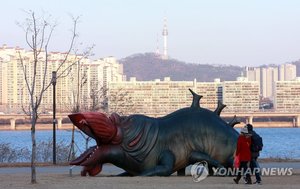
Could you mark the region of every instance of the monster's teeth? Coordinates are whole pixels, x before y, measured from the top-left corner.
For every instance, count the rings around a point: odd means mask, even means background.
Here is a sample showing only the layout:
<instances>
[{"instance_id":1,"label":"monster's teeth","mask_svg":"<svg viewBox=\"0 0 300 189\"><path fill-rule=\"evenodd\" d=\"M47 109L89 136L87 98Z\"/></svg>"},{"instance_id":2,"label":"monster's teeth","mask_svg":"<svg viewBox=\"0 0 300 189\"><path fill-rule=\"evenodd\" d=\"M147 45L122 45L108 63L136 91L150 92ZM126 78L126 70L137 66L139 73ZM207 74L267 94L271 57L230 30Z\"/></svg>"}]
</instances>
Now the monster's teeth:
<instances>
[{"instance_id":1,"label":"monster's teeth","mask_svg":"<svg viewBox=\"0 0 300 189\"><path fill-rule=\"evenodd\" d=\"M92 147L90 148L85 152L79 156L79 157L69 163L72 165L78 165L82 163L82 162L86 160L93 151L95 148L96 147Z\"/></svg>"},{"instance_id":2,"label":"monster's teeth","mask_svg":"<svg viewBox=\"0 0 300 189\"><path fill-rule=\"evenodd\" d=\"M79 165L84 166L89 166L94 165L100 162L101 161L100 158L102 153L101 152L100 146L97 150L92 151L89 155L90 156L86 156L89 157L84 160L86 161L81 162L81 164Z\"/></svg>"}]
</instances>

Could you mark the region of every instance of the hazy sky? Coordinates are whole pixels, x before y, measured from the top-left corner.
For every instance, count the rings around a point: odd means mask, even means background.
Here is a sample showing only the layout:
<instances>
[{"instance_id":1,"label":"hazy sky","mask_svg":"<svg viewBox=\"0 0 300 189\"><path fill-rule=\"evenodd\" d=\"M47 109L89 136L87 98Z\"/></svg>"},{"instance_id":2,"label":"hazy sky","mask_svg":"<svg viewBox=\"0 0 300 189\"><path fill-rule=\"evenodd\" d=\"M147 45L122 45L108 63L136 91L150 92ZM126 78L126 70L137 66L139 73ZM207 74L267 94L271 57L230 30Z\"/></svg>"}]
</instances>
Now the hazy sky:
<instances>
[{"instance_id":1,"label":"hazy sky","mask_svg":"<svg viewBox=\"0 0 300 189\"><path fill-rule=\"evenodd\" d=\"M189 62L207 64L227 64L245 66L255 66L265 64L280 64L300 59L300 0L172 0L48 0L2 0L0 6L0 45L17 46L27 48L23 31L16 25L16 21L23 21L27 15L21 10L33 10L38 13L45 11L60 21L54 35L52 43L53 50L64 50L70 36L71 21L69 14L82 17L78 28L80 36L79 40L86 46L93 44L97 45L94 50L95 58L110 56L121 58L137 53L154 52L157 45L157 37L159 33L160 50L162 50L162 37L163 17L167 16L169 33L168 40L168 53L172 58Z\"/></svg>"}]
</instances>

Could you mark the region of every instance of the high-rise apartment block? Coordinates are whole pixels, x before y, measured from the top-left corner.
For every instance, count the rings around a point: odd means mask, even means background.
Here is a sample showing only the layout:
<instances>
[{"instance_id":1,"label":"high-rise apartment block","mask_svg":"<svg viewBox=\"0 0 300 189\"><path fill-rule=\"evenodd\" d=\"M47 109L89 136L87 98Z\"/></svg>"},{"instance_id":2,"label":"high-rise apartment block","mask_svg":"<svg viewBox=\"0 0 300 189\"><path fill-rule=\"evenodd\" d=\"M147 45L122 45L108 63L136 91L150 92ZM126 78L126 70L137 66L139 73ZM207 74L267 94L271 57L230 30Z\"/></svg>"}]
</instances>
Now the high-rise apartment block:
<instances>
[{"instance_id":1,"label":"high-rise apartment block","mask_svg":"<svg viewBox=\"0 0 300 189\"><path fill-rule=\"evenodd\" d=\"M120 112L126 114L141 113L153 116L161 116L184 107L190 107L192 100L192 96L188 89L190 88L204 97L200 100L200 106L215 111L219 99L224 102L227 106L224 111L236 112L237 111L259 111L259 86L258 82L250 82L245 79L229 82L220 82L220 80L216 80L212 82L182 81L171 81L170 78L165 78L162 82L161 80L147 81L138 81L134 78L130 78L132 80L124 82L109 82L108 101L110 112Z\"/></svg>"},{"instance_id":2,"label":"high-rise apartment block","mask_svg":"<svg viewBox=\"0 0 300 189\"><path fill-rule=\"evenodd\" d=\"M279 66L279 79L277 80L282 81L291 81L296 79L296 65L292 64L284 64Z\"/></svg>"},{"instance_id":3,"label":"high-rise apartment block","mask_svg":"<svg viewBox=\"0 0 300 189\"><path fill-rule=\"evenodd\" d=\"M224 111L233 112L254 112L259 110L259 83L256 81L248 81L247 78L243 77L239 77L236 81L224 81L222 87L223 85L223 92L222 90L223 98L223 103L227 105L227 107Z\"/></svg>"},{"instance_id":4,"label":"high-rise apartment block","mask_svg":"<svg viewBox=\"0 0 300 189\"><path fill-rule=\"evenodd\" d=\"M277 82L278 80L278 68L276 67L266 67L261 69L262 73L261 87L262 89L262 96L271 99L273 99L274 89L276 80Z\"/></svg>"},{"instance_id":5,"label":"high-rise apartment block","mask_svg":"<svg viewBox=\"0 0 300 189\"><path fill-rule=\"evenodd\" d=\"M275 85L275 94L274 103L276 111L289 112L300 112L300 78L296 78L295 80L291 81L277 81Z\"/></svg>"},{"instance_id":6,"label":"high-rise apartment block","mask_svg":"<svg viewBox=\"0 0 300 189\"><path fill-rule=\"evenodd\" d=\"M284 64L279 66L259 67L255 68L251 67L247 67L246 70L246 74L249 81L258 81L260 85L260 96L264 98L268 98L272 100L274 99L275 83L278 81L290 81L295 79L296 77L296 65L290 64Z\"/></svg>"},{"instance_id":7,"label":"high-rise apartment block","mask_svg":"<svg viewBox=\"0 0 300 189\"><path fill-rule=\"evenodd\" d=\"M187 88L195 89L197 87L196 82L190 81L175 82L170 80L170 78L166 78L162 81L158 79L153 81L136 81L136 78L130 78L130 80L125 82L110 82L108 90L108 106L110 112L116 112L125 114L129 114L140 113L155 116L164 115L180 108L188 106L192 101L192 97Z\"/></svg>"},{"instance_id":8,"label":"high-rise apartment block","mask_svg":"<svg viewBox=\"0 0 300 189\"><path fill-rule=\"evenodd\" d=\"M260 68L250 67L246 67L246 76L249 82L250 81L257 81L259 84L260 85L259 89L259 93L262 97L262 86L260 82L261 80L261 70Z\"/></svg>"},{"instance_id":9,"label":"high-rise apartment block","mask_svg":"<svg viewBox=\"0 0 300 189\"><path fill-rule=\"evenodd\" d=\"M109 82L125 81L126 79L125 75L123 75L123 65L118 63L115 57L105 57L107 58L100 59L84 64L81 66L83 78L86 78L86 84L78 91L81 91L81 98L87 107L95 107L102 103L106 95L106 91L108 87Z\"/></svg>"},{"instance_id":10,"label":"high-rise apartment block","mask_svg":"<svg viewBox=\"0 0 300 189\"><path fill-rule=\"evenodd\" d=\"M246 70L247 79L250 81L260 81L261 79L261 77L260 68L251 67L247 67Z\"/></svg>"},{"instance_id":11,"label":"high-rise apartment block","mask_svg":"<svg viewBox=\"0 0 300 189\"><path fill-rule=\"evenodd\" d=\"M10 104L9 108L14 108L13 104L17 104L19 101L21 105L23 101L23 98L27 98L27 96L21 96L23 95L25 86L23 86L24 81L24 77L22 77L22 71L19 66L18 63L18 54L15 52L19 51L22 55L24 50L17 47L15 48L7 48L6 52L5 53L3 49L7 46L3 46L0 50L0 70L1 75L0 79L1 83L0 94L1 98L0 99L0 105L6 104Z\"/></svg>"},{"instance_id":12,"label":"high-rise apartment block","mask_svg":"<svg viewBox=\"0 0 300 189\"><path fill-rule=\"evenodd\" d=\"M56 95L57 111L71 111L78 97L81 105L87 108L92 104L95 99L91 99L92 93L101 92L105 91L109 82L114 81L121 81L126 78L123 74L123 68L114 57L109 57L93 61L89 59L74 55L69 54L66 62L61 68L57 75L63 75L57 80L56 89ZM29 79L29 83L33 75L33 53L17 47L8 47L4 44L0 49L0 105L1 111L7 112L22 113L21 108L27 108L29 101L28 88L27 88L21 64L23 64L26 68L26 74ZM52 77L52 71L58 70L57 69L65 58L67 54L58 52L52 52L48 54L48 62L46 72L46 84L50 84ZM39 56L39 63L37 68L35 88L38 94L42 88L45 67L46 65L44 61L46 53L42 52ZM42 101L41 110L51 110L53 101L52 86L50 86L45 92Z\"/></svg>"}]
</instances>

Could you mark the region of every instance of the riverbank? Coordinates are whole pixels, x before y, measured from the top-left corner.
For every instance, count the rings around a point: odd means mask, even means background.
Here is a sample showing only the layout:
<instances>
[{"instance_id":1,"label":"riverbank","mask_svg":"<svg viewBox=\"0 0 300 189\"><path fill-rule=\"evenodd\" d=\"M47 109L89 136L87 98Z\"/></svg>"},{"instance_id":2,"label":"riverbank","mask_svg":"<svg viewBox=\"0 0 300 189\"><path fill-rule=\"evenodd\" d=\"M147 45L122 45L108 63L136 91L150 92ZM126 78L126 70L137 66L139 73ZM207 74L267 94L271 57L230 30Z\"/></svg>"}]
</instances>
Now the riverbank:
<instances>
[{"instance_id":1,"label":"riverbank","mask_svg":"<svg viewBox=\"0 0 300 189\"><path fill-rule=\"evenodd\" d=\"M31 125L29 124L25 124L23 125L16 125L13 127L10 125L0 125L0 132L3 131L24 131L31 130ZM36 130L45 130L45 131L49 130L53 130L53 124L37 124L36 126ZM63 124L60 126L56 125L57 130L70 130L74 127L73 126L72 124Z\"/></svg>"}]
</instances>

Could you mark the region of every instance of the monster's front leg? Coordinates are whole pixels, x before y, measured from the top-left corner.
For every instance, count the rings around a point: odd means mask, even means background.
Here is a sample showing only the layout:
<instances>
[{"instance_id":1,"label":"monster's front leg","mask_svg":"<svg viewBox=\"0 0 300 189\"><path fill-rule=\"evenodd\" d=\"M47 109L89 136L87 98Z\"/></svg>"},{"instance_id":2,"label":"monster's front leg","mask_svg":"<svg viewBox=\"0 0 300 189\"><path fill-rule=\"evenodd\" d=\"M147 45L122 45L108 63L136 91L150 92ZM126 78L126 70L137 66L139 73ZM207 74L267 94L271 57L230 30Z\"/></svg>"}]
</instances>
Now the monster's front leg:
<instances>
[{"instance_id":1,"label":"monster's front leg","mask_svg":"<svg viewBox=\"0 0 300 189\"><path fill-rule=\"evenodd\" d=\"M159 158L158 165L151 169L147 170L140 174L140 176L168 176L172 174L175 161L175 157L173 153L170 151L164 151L160 156Z\"/></svg>"}]
</instances>

